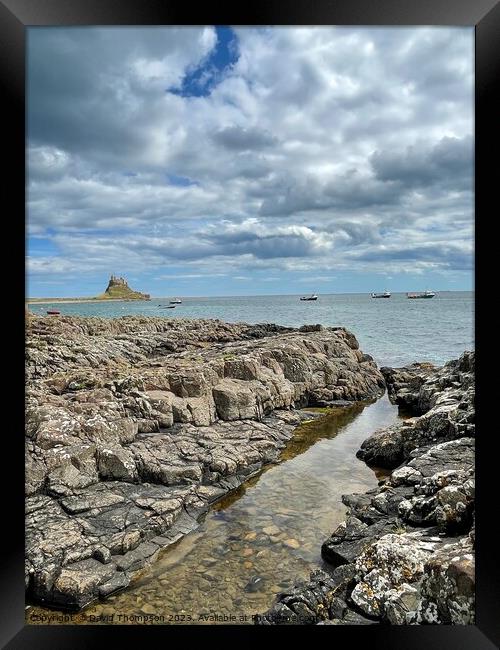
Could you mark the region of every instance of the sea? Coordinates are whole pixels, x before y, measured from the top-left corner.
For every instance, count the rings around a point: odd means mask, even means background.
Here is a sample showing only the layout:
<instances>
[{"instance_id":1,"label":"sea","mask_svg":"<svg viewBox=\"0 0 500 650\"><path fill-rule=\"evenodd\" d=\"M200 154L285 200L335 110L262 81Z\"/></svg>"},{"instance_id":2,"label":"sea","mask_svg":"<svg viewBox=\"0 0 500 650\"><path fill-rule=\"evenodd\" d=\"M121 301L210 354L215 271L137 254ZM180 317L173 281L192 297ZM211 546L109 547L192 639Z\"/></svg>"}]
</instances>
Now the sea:
<instances>
[{"instance_id":1,"label":"sea","mask_svg":"<svg viewBox=\"0 0 500 650\"><path fill-rule=\"evenodd\" d=\"M440 365L459 356L463 351L474 349L474 292L444 291L430 299L408 300L405 293L393 293L390 298L374 299L368 294L318 294L318 301L300 301L300 295L231 296L217 297L180 297L183 303L172 309L165 309L172 297L156 297L149 301L40 304L29 304L31 312L43 315L48 309L57 308L63 315L114 318L132 315L152 316L166 318L193 318L216 319L229 322L268 323L297 327L306 324L321 324L325 326L344 326L356 335L362 351L372 356L379 366L400 366L415 362L429 362Z\"/></svg>"}]
</instances>

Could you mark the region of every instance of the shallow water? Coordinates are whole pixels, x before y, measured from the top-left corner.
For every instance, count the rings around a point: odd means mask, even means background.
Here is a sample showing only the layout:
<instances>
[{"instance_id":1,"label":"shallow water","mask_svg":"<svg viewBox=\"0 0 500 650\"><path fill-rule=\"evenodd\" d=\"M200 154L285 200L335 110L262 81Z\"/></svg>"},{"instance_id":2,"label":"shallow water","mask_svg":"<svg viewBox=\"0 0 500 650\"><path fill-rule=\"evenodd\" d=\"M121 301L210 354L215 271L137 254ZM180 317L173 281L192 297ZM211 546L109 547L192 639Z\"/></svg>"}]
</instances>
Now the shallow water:
<instances>
[{"instance_id":1,"label":"shallow water","mask_svg":"<svg viewBox=\"0 0 500 650\"><path fill-rule=\"evenodd\" d=\"M170 318L216 318L230 322L271 322L288 326L300 326L306 323L319 323L325 326L345 326L355 334L363 351L373 356L379 365L397 366L419 361L428 361L439 365L459 356L463 351L474 347L474 292L448 292L439 293L431 300L408 300L405 294L395 293L388 299L373 299L367 294L320 294L316 302L301 302L298 296L289 295L269 296L201 297L183 297L183 303L172 309L162 309L159 305L168 304L168 298L154 298L149 302L108 302L53 305L64 315L115 317L130 315L143 315ZM32 304L30 310L43 316L51 306Z\"/></svg>"},{"instance_id":2,"label":"shallow water","mask_svg":"<svg viewBox=\"0 0 500 650\"><path fill-rule=\"evenodd\" d=\"M71 616L70 622L117 624L144 622L166 624L252 623L251 616L269 609L277 592L284 591L300 578L307 578L312 570L322 565L320 545L344 518L346 510L341 501L342 494L365 491L377 486L377 473L355 458L355 453L364 439L377 428L392 425L398 418L397 408L384 396L372 404L357 404L347 409L337 409L329 415L302 425L297 430L276 464L270 466L217 504L206 516L200 527L171 547L126 590ZM54 615L52 611L37 607L27 611L27 622L42 622L29 619L34 615ZM227 619L212 620L214 615Z\"/></svg>"}]
</instances>

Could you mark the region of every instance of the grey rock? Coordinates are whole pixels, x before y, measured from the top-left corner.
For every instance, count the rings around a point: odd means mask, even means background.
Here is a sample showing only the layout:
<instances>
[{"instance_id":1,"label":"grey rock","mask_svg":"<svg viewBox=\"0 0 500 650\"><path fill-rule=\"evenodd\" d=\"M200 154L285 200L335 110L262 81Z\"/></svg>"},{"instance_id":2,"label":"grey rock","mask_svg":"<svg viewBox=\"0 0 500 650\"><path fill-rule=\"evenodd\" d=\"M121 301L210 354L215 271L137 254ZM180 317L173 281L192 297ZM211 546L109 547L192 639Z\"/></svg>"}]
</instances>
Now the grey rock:
<instances>
[{"instance_id":1,"label":"grey rock","mask_svg":"<svg viewBox=\"0 0 500 650\"><path fill-rule=\"evenodd\" d=\"M128 575L124 572L118 572L120 573L115 573L109 582L102 584L98 588L98 595L102 598L104 598L123 589L129 585L130 579Z\"/></svg>"},{"instance_id":2,"label":"grey rock","mask_svg":"<svg viewBox=\"0 0 500 650\"><path fill-rule=\"evenodd\" d=\"M138 474L134 457L132 453L126 448L122 447L103 446L98 451L98 458L97 462L99 474L102 479L122 480L132 482L137 481Z\"/></svg>"},{"instance_id":3,"label":"grey rock","mask_svg":"<svg viewBox=\"0 0 500 650\"><path fill-rule=\"evenodd\" d=\"M423 376L420 368L416 375L408 372L408 368L395 370L392 375L386 367L384 370L389 392L397 403L408 407L409 403L418 405L411 408L421 415L389 428L377 431L362 444L357 456L368 464L391 469L396 468L410 457L412 451L423 446L475 435L474 378L473 374L474 360L474 352L465 352L459 360L447 363L443 368L426 368ZM401 377L406 378L410 374L410 378L405 384Z\"/></svg>"},{"instance_id":4,"label":"grey rock","mask_svg":"<svg viewBox=\"0 0 500 650\"><path fill-rule=\"evenodd\" d=\"M114 565L104 565L93 559L88 559L82 561L76 562L62 569L54 582L51 595L53 604L61 604L65 606L77 609L81 608L91 602L95 597L96 590L112 578L115 572Z\"/></svg>"},{"instance_id":5,"label":"grey rock","mask_svg":"<svg viewBox=\"0 0 500 650\"><path fill-rule=\"evenodd\" d=\"M220 321L135 317L112 319L66 317L54 319L27 315L26 386L26 578L29 598L49 604L78 607L121 588L156 556L156 550L170 544L197 526L197 518L216 500L278 457L297 424L313 415L295 410L322 400L350 402L379 396L384 388L384 379L374 363L365 359L354 336L343 328L326 329L316 325L295 329L271 325L228 324Z\"/></svg>"},{"instance_id":6,"label":"grey rock","mask_svg":"<svg viewBox=\"0 0 500 650\"><path fill-rule=\"evenodd\" d=\"M337 567L332 575L343 569L350 578L329 605L326 619L317 613L317 623L334 625L382 623L396 625L421 624L471 624L475 623L474 530L474 481L475 465L474 428L474 353L466 352L457 360L449 362L441 369L427 364L418 364L402 369L383 368L391 399L418 417L413 417L396 426L377 432L364 442L358 456L371 464L394 469L389 478L380 482L379 487L364 494L345 495L342 500L349 509L346 519L322 545L322 555L326 562ZM322 578L312 573L309 584L299 583L287 594L280 594L271 609L260 616L259 623L278 624L295 615L293 603L306 602L312 611L317 600L309 595L319 591Z\"/></svg>"}]
</instances>

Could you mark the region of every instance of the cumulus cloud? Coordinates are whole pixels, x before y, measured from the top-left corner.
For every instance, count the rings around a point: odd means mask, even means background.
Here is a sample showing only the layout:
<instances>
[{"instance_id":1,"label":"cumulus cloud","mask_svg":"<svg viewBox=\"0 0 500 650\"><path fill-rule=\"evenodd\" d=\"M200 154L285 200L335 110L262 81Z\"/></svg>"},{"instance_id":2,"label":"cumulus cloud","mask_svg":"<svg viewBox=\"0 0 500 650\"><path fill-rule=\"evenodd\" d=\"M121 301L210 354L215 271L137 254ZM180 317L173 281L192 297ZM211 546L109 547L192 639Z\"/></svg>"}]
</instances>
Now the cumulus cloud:
<instances>
[{"instance_id":1,"label":"cumulus cloud","mask_svg":"<svg viewBox=\"0 0 500 650\"><path fill-rule=\"evenodd\" d=\"M225 32L214 28L43 28L28 29L28 227L32 235L29 270L31 277L110 269L124 264L141 274L168 272L170 264L183 264L185 277L206 274L208 259L213 266L222 260L236 278L252 277L251 269L316 270L316 277L330 278L332 269L375 271L388 265L396 272L407 267L470 270L472 262L473 166L473 29L452 28L240 28Z\"/></svg>"},{"instance_id":2,"label":"cumulus cloud","mask_svg":"<svg viewBox=\"0 0 500 650\"><path fill-rule=\"evenodd\" d=\"M436 143L418 143L408 146L402 151L397 150L376 152L371 156L371 163L377 179L384 182L391 181L398 182L407 187L425 187L440 185L446 190L471 190L473 159L473 143L471 135L467 135L462 138L450 137L444 137Z\"/></svg>"},{"instance_id":3,"label":"cumulus cloud","mask_svg":"<svg viewBox=\"0 0 500 650\"><path fill-rule=\"evenodd\" d=\"M230 126L219 130L214 134L213 138L215 142L232 151L244 151L264 149L277 143L277 138L273 137L270 133L261 131L256 128L243 128L236 126Z\"/></svg>"},{"instance_id":4,"label":"cumulus cloud","mask_svg":"<svg viewBox=\"0 0 500 650\"><path fill-rule=\"evenodd\" d=\"M370 251L351 254L356 260L372 262L383 265L389 263L393 265L402 261L409 264L416 264L422 267L431 267L453 270L472 270L472 251L470 246L462 244L431 243L423 245L392 247L379 246Z\"/></svg>"}]
</instances>

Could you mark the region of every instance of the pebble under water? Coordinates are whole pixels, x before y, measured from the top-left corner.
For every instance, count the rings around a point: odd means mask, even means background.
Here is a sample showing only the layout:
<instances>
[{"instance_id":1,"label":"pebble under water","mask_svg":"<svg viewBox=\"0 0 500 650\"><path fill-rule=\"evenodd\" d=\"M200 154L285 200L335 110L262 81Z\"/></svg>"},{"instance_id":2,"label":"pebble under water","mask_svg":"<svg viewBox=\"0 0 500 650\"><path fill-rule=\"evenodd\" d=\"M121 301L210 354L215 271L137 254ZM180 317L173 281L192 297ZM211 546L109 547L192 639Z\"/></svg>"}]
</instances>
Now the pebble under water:
<instances>
[{"instance_id":1,"label":"pebble under water","mask_svg":"<svg viewBox=\"0 0 500 650\"><path fill-rule=\"evenodd\" d=\"M354 456L362 441L378 428L392 425L398 419L398 412L385 395L375 403L359 403L348 408L331 410L328 415L301 425L281 455L278 462L263 469L259 474L215 505L206 515L198 528L169 548L124 591L70 616L40 607L30 607L26 613L28 623L133 624L141 623L176 624L252 623L252 616L265 611L272 605L275 595L290 588L297 579L306 579L312 570L323 565L320 553L321 544L344 518L346 509L341 500L342 494L365 491L376 486L381 474L369 468Z\"/></svg>"}]
</instances>

